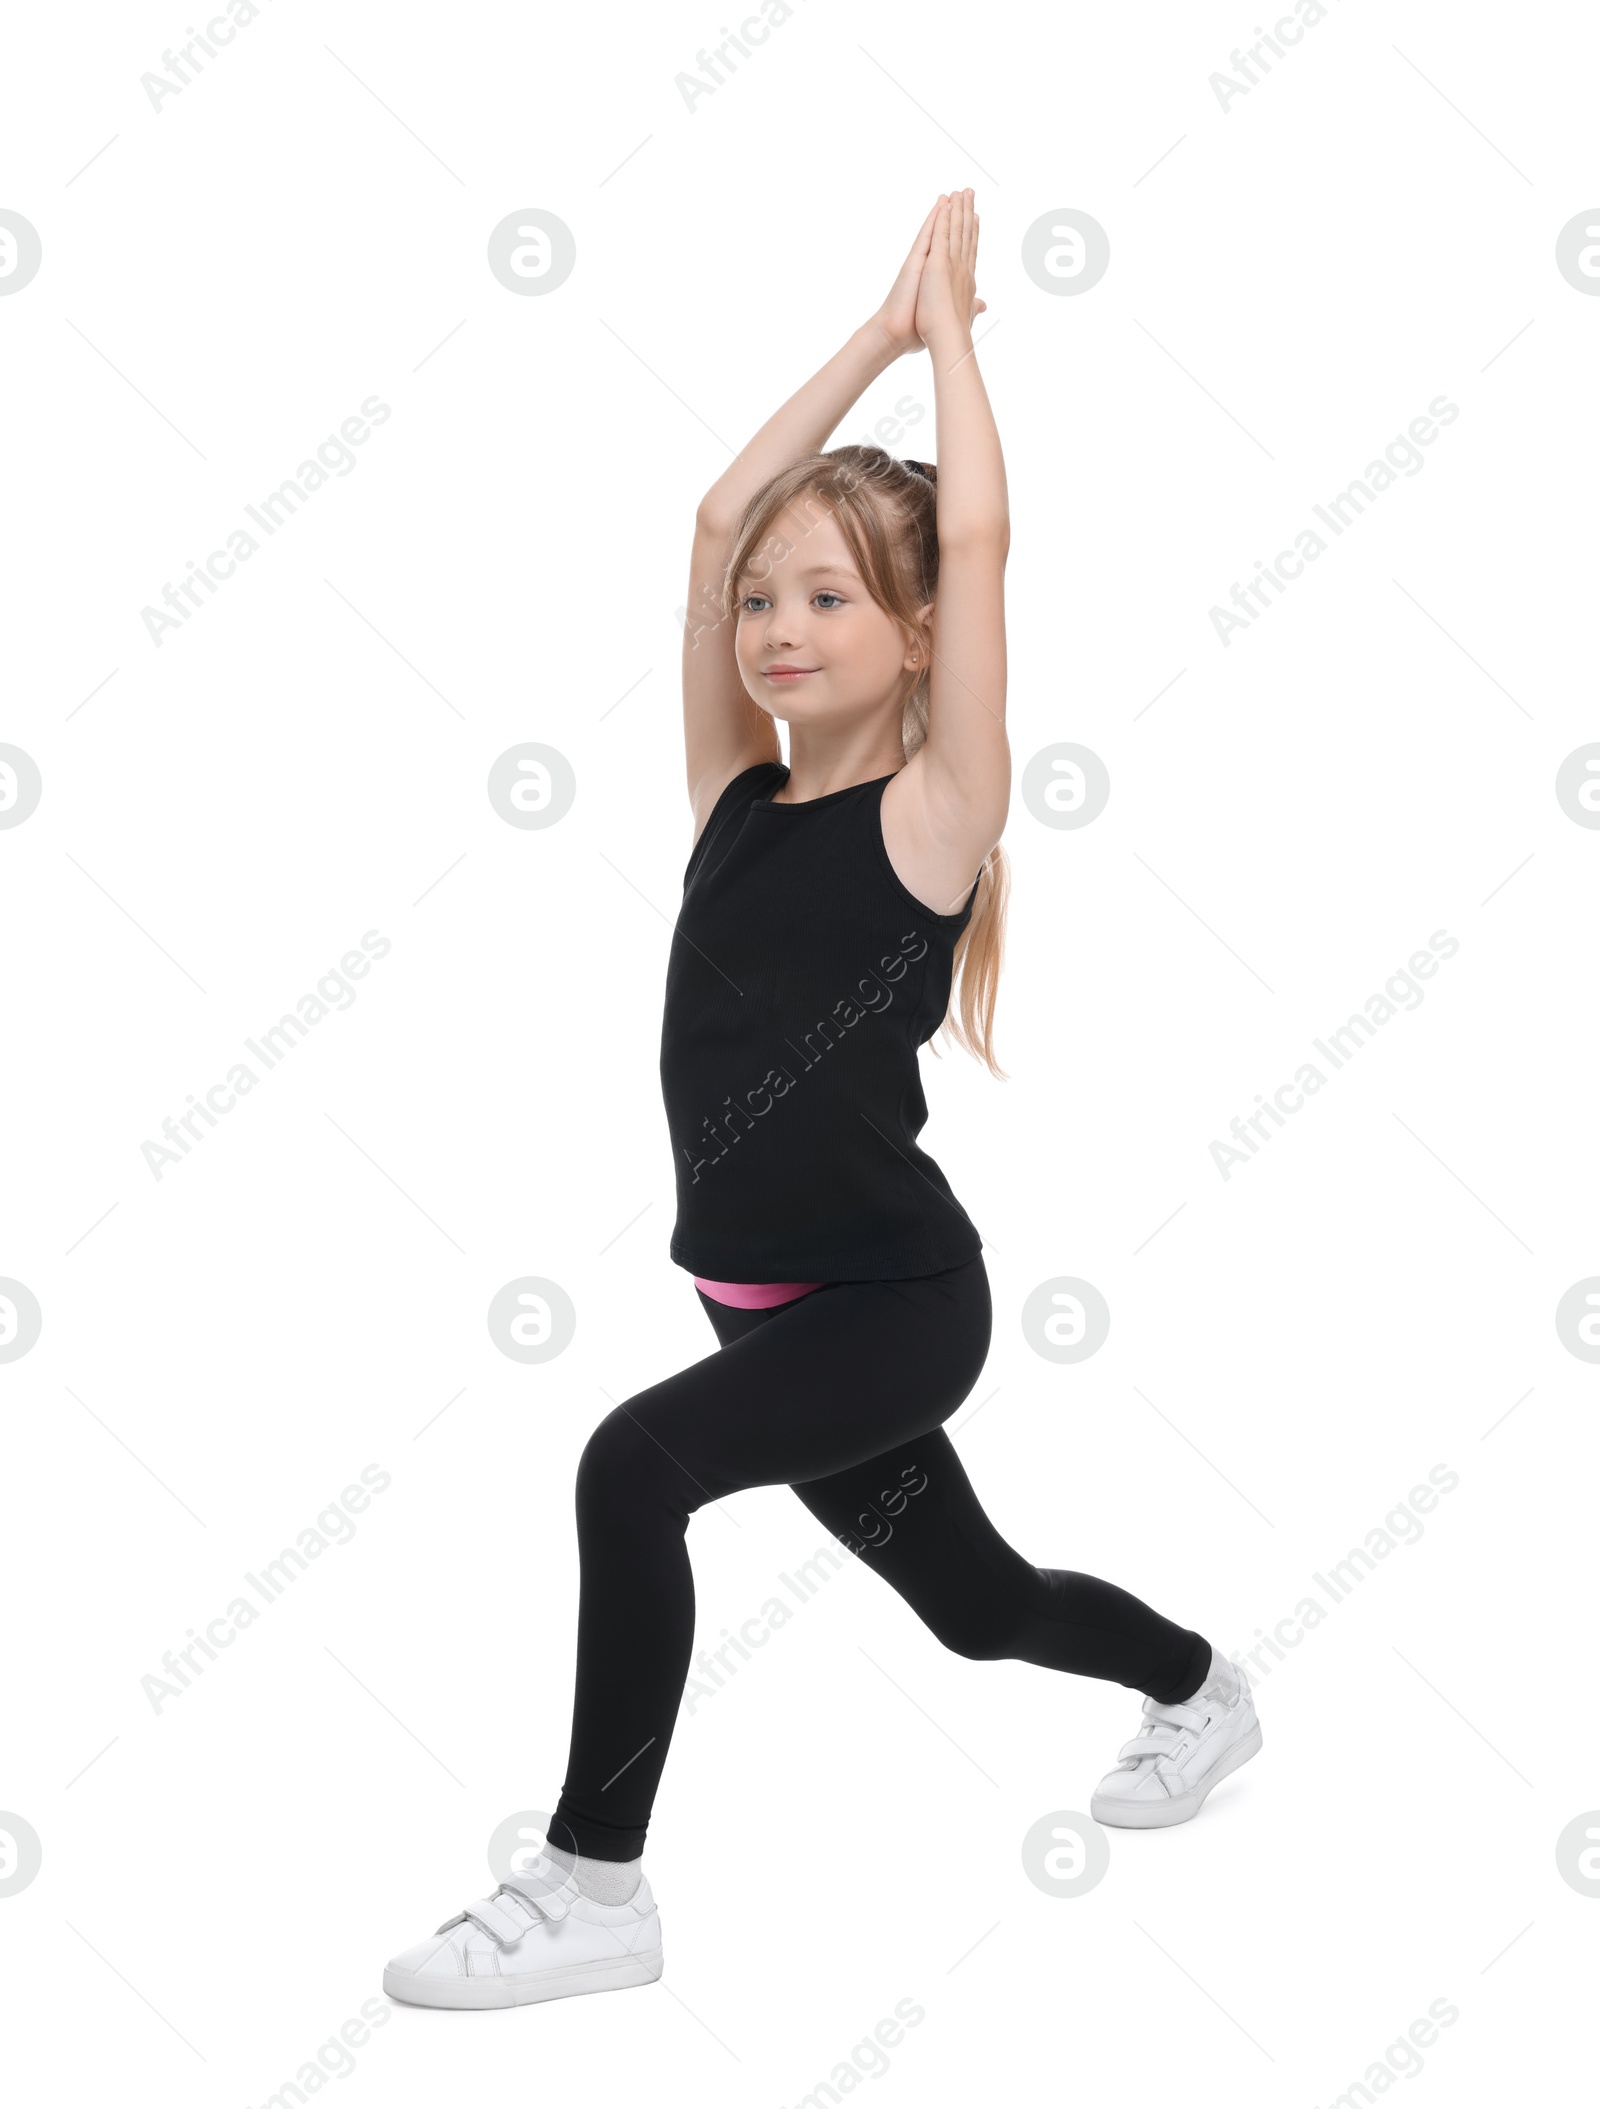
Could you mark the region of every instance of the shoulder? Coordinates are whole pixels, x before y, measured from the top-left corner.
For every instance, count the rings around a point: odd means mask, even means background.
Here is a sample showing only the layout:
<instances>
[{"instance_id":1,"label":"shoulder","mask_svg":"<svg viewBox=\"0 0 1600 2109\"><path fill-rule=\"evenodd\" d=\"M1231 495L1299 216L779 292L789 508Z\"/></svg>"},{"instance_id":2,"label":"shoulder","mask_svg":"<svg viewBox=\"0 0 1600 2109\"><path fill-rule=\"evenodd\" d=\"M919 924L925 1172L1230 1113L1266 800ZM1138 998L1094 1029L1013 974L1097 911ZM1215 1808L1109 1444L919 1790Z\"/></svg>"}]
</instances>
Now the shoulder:
<instances>
[{"instance_id":1,"label":"shoulder","mask_svg":"<svg viewBox=\"0 0 1600 2109\"><path fill-rule=\"evenodd\" d=\"M763 760L740 768L718 788L714 781L699 786L695 804L696 829L686 880L709 840L724 818L753 799L764 795L784 779L785 771L781 763Z\"/></svg>"}]
</instances>

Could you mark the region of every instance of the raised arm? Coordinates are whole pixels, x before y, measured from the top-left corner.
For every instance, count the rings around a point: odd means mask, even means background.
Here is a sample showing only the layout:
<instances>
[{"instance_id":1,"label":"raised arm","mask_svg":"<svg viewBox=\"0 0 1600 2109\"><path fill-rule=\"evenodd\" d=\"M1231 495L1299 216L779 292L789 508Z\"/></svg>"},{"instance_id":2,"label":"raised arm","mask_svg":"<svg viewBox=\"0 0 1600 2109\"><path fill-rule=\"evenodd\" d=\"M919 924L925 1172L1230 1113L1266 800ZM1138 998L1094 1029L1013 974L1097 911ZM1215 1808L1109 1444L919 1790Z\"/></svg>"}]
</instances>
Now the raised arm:
<instances>
[{"instance_id":1,"label":"raised arm","mask_svg":"<svg viewBox=\"0 0 1600 2109\"><path fill-rule=\"evenodd\" d=\"M683 650L683 703L687 785L698 835L718 796L735 775L759 761L781 758L774 721L747 694L736 665L732 624L721 615L722 582L737 522L750 498L771 476L803 456L819 451L867 387L899 357L922 347L915 325L918 285L937 217L936 206L922 227L883 306L760 429L701 499L696 515Z\"/></svg>"},{"instance_id":2,"label":"raised arm","mask_svg":"<svg viewBox=\"0 0 1600 2109\"><path fill-rule=\"evenodd\" d=\"M1011 762L1005 723L1006 663L1004 572L1009 546L1009 506L1001 445L972 344L970 318L983 307L974 299L978 222L969 189L940 201L919 289L916 324L932 358L936 404L939 578L934 608L928 739L886 791L883 803L885 840L894 865L916 896L947 913L957 909L1004 828L1009 803Z\"/></svg>"}]
</instances>

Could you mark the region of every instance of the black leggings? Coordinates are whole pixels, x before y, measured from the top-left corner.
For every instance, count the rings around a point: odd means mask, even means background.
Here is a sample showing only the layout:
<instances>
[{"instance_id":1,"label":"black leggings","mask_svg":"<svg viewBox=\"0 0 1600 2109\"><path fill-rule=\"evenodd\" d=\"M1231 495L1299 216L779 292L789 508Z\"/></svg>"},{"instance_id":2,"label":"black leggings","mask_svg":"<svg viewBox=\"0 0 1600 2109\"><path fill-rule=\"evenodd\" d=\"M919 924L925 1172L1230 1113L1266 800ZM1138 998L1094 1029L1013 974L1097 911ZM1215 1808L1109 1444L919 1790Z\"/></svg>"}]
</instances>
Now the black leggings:
<instances>
[{"instance_id":1,"label":"black leggings","mask_svg":"<svg viewBox=\"0 0 1600 2109\"><path fill-rule=\"evenodd\" d=\"M640 1855L691 1661L696 1605L685 1528L703 1504L757 1486L787 1484L821 1522L901 1595L945 1646L975 1660L1015 1659L1120 1683L1168 1702L1191 1696L1209 1671L1209 1644L1117 1587L1082 1574L1033 1566L1003 1540L983 1511L943 1426L975 1386L990 1347L992 1302L982 1256L946 1272L911 1279L826 1284L785 1305L747 1311L700 1298L721 1343L719 1350L619 1405L597 1426L580 1459L575 1496L581 1571L573 1726L565 1780L549 1832L551 1843L592 1858L626 1860Z\"/></svg>"}]
</instances>

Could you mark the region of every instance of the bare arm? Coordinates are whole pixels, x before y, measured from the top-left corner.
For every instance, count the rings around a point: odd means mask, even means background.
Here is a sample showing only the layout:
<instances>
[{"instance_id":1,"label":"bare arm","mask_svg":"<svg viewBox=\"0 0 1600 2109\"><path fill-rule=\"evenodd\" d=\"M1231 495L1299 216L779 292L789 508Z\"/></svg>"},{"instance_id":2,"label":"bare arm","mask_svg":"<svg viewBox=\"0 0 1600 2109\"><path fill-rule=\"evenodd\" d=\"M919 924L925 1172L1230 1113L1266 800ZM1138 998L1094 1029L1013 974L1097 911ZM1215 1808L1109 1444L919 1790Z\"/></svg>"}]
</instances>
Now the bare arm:
<instances>
[{"instance_id":1,"label":"bare arm","mask_svg":"<svg viewBox=\"0 0 1600 2109\"><path fill-rule=\"evenodd\" d=\"M893 343L885 326L875 316L855 330L844 345L770 417L706 493L700 504L699 515L731 530L751 496L774 474L806 454L820 451L841 420L873 381L908 348Z\"/></svg>"},{"instance_id":2,"label":"bare arm","mask_svg":"<svg viewBox=\"0 0 1600 2109\"><path fill-rule=\"evenodd\" d=\"M750 498L774 474L807 454L818 452L868 386L901 356L921 347L915 325L918 284L937 215L936 206L919 232L883 305L761 428L701 499L696 518L683 653L683 703L687 783L698 835L717 798L733 777L758 761L780 759L775 723L747 694L734 660L733 627L721 614L722 583L737 521Z\"/></svg>"},{"instance_id":3,"label":"bare arm","mask_svg":"<svg viewBox=\"0 0 1600 2109\"><path fill-rule=\"evenodd\" d=\"M1003 577L1009 546L1009 505L1000 440L970 338L978 231L969 190L941 203L919 292L917 320L934 367L937 444L937 521L941 565L934 614L928 739L884 794L884 839L896 869L915 896L946 913L960 907L982 862L1001 836L1009 806L1011 761L1004 717L1007 673Z\"/></svg>"}]
</instances>

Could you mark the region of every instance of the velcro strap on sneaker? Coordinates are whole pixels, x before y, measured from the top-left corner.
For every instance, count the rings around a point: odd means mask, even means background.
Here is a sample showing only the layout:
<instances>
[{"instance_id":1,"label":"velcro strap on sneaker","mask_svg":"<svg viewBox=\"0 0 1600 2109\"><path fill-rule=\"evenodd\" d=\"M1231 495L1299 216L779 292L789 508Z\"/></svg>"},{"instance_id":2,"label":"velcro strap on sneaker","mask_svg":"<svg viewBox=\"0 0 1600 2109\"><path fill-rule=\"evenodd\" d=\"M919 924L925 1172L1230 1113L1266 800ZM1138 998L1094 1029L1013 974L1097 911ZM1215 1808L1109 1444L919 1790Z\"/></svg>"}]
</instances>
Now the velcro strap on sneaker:
<instances>
[{"instance_id":1,"label":"velcro strap on sneaker","mask_svg":"<svg viewBox=\"0 0 1600 2109\"><path fill-rule=\"evenodd\" d=\"M478 1900L466 1907L462 1915L487 1933L502 1947L512 1946L522 1939L528 1931L532 1920L520 1918L497 1897Z\"/></svg>"},{"instance_id":2,"label":"velcro strap on sneaker","mask_svg":"<svg viewBox=\"0 0 1600 2109\"><path fill-rule=\"evenodd\" d=\"M1160 1703L1147 1700L1144 1710L1147 1716L1158 1721L1195 1732L1200 1731L1204 1724L1206 1716L1203 1710L1183 1702Z\"/></svg>"},{"instance_id":3,"label":"velcro strap on sneaker","mask_svg":"<svg viewBox=\"0 0 1600 2109\"><path fill-rule=\"evenodd\" d=\"M502 1884L502 1889L510 1889L547 1918L558 1920L565 1916L580 1893L575 1882L569 1874L558 1887L551 1887L547 1881L536 1877L511 1875Z\"/></svg>"}]
</instances>

